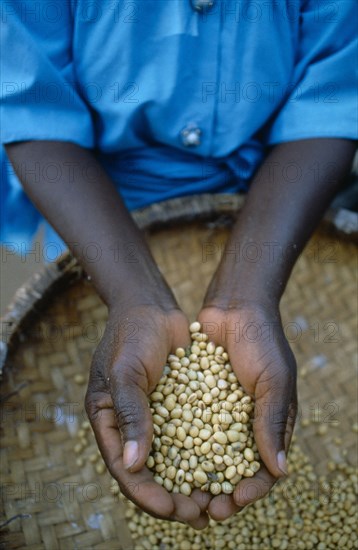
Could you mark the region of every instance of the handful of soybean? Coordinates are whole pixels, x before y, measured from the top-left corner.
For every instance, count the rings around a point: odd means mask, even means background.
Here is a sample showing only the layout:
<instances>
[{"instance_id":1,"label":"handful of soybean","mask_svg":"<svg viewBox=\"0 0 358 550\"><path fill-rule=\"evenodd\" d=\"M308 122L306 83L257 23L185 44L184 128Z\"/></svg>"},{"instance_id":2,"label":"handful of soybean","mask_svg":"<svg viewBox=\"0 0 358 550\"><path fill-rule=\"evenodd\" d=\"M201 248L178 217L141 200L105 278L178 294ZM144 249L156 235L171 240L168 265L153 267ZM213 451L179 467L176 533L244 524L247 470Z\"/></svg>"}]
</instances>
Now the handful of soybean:
<instances>
[{"instance_id":1,"label":"handful of soybean","mask_svg":"<svg viewBox=\"0 0 358 550\"><path fill-rule=\"evenodd\" d=\"M193 489L197 488L215 495L222 493L231 494L242 477L251 477L260 469L259 456L254 440L252 426L254 404L250 396L246 395L230 365L228 354L223 347L209 341L208 336L201 332L201 323L195 322L190 325L192 344L185 350L179 347L174 354L169 355L163 374L154 392L149 396L150 406L153 417L154 432L151 452L147 460L147 467L154 472L154 480L170 492L190 495Z\"/></svg>"}]
</instances>

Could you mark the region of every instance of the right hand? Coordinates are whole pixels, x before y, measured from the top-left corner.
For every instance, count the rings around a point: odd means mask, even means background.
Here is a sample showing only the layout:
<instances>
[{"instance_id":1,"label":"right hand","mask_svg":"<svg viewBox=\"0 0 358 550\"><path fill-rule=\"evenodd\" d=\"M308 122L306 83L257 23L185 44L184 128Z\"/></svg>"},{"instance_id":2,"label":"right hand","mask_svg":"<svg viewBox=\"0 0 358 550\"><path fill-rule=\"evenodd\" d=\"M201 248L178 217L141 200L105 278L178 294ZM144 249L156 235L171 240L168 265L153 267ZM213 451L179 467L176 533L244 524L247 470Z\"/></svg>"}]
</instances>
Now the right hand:
<instances>
[{"instance_id":1,"label":"right hand","mask_svg":"<svg viewBox=\"0 0 358 550\"><path fill-rule=\"evenodd\" d=\"M287 474L286 456L293 433L297 407L296 382L296 361L285 336L278 307L272 306L268 307L258 303L242 301L231 307L209 306L204 307L198 317L205 331L206 324L213 330L211 337L216 343L224 346L228 352L233 370L245 391L255 402L255 415L252 422L254 437L260 455L261 467L254 477L244 478L238 483L233 494L216 496L211 500L208 511L213 520L222 521L268 493L279 478Z\"/></svg>"},{"instance_id":2,"label":"right hand","mask_svg":"<svg viewBox=\"0 0 358 550\"><path fill-rule=\"evenodd\" d=\"M190 497L179 494L171 494L153 480L153 475L145 465L152 444L153 424L147 396L154 390L160 378L169 353L174 352L177 347L184 347L190 343L189 324L185 315L180 311L175 303L166 308L148 304L148 297L131 305L120 303L109 311L109 317L103 337L94 354L86 397L86 410L100 450L109 472L118 482L123 493L138 506L148 513L156 517L186 522L198 529L204 528L208 522L206 510L208 503L200 492L194 491Z\"/></svg>"}]
</instances>

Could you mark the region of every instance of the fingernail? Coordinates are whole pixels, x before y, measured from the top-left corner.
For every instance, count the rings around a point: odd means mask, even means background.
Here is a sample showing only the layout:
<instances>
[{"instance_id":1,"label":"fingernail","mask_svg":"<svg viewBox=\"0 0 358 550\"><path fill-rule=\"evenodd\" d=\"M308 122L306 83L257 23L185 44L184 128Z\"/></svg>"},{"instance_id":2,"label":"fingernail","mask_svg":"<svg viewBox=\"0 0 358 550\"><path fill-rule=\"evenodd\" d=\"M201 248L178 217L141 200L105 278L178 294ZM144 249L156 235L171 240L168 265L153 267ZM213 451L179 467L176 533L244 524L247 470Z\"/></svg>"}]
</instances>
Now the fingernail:
<instances>
[{"instance_id":1,"label":"fingernail","mask_svg":"<svg viewBox=\"0 0 358 550\"><path fill-rule=\"evenodd\" d=\"M277 463L278 467L283 474L284 475L288 475L288 470L286 456L285 451L281 450L277 455Z\"/></svg>"},{"instance_id":2,"label":"fingernail","mask_svg":"<svg viewBox=\"0 0 358 550\"><path fill-rule=\"evenodd\" d=\"M123 456L123 460L124 466L126 469L130 469L136 462L138 459L138 443L135 441L127 441L125 444Z\"/></svg>"}]
</instances>

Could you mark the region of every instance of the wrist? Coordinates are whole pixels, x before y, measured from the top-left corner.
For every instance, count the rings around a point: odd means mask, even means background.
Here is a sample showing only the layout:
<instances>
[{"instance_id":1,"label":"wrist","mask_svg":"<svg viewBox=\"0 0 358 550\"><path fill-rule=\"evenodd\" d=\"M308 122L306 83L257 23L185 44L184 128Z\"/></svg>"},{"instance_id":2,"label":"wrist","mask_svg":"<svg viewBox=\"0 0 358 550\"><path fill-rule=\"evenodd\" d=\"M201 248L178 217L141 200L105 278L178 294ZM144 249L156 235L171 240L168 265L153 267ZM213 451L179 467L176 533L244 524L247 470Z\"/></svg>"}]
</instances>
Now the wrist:
<instances>
[{"instance_id":1,"label":"wrist","mask_svg":"<svg viewBox=\"0 0 358 550\"><path fill-rule=\"evenodd\" d=\"M239 309L249 307L255 307L264 308L272 310L278 309L284 286L270 279L269 273L265 278L261 273L257 278L253 275L237 274L232 271L229 275L218 271L215 275L210 284L204 300L204 307L217 307L225 309Z\"/></svg>"},{"instance_id":2,"label":"wrist","mask_svg":"<svg viewBox=\"0 0 358 550\"><path fill-rule=\"evenodd\" d=\"M246 238L238 239L239 231L235 228L229 239L219 265L210 284L205 300L226 305L235 305L238 301L255 302L274 306L278 306L290 274L291 269L295 261L297 250L292 246L285 246L275 243L275 248L271 243L258 239L254 240Z\"/></svg>"},{"instance_id":3,"label":"wrist","mask_svg":"<svg viewBox=\"0 0 358 550\"><path fill-rule=\"evenodd\" d=\"M91 277L94 285L98 293L109 309L115 309L119 303L123 305L127 304L135 304L154 303L169 307L176 303L175 299L172 292L151 256L145 251L132 256L123 256L119 258L113 258L111 254L107 254L98 265L93 265L85 266L86 271Z\"/></svg>"},{"instance_id":4,"label":"wrist","mask_svg":"<svg viewBox=\"0 0 358 550\"><path fill-rule=\"evenodd\" d=\"M261 297L257 297L237 296L233 297L231 297L222 299L221 297L215 297L214 299L210 300L205 299L202 308L207 310L210 309L220 310L227 313L235 312L258 313L273 317L279 316L279 305L276 300L261 299Z\"/></svg>"},{"instance_id":5,"label":"wrist","mask_svg":"<svg viewBox=\"0 0 358 550\"><path fill-rule=\"evenodd\" d=\"M164 312L169 312L174 309L178 309L178 305L170 289L164 280L152 282L140 280L135 281L132 279L128 285L116 287L111 294L107 304L110 311L117 312L127 311L134 308L153 307L157 308Z\"/></svg>"}]
</instances>

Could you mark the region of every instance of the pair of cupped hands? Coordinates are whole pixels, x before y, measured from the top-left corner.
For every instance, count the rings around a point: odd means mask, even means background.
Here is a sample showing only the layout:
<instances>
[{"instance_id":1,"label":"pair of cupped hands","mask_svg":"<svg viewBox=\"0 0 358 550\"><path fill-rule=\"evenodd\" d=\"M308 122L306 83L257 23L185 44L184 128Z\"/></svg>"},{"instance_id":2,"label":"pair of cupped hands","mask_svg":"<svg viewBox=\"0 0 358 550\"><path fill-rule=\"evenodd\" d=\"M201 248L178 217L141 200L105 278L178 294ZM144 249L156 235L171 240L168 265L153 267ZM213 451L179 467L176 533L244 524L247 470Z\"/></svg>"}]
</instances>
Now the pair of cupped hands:
<instances>
[{"instance_id":1,"label":"pair of cupped hands","mask_svg":"<svg viewBox=\"0 0 358 550\"><path fill-rule=\"evenodd\" d=\"M187 523L199 530L207 525L210 517L219 521L224 520L267 493L276 481L287 473L286 455L292 434L296 408L296 364L282 327L278 305L264 305L253 300L236 301L235 305L214 300L206 301L197 318L202 325L203 332L208 332L210 340L226 348L232 367L245 391L255 399L254 435L262 463L261 468L253 478L241 479L232 495L213 496L196 488L189 497L178 493L170 493L154 481L152 472L145 465L151 447L153 430L152 416L148 404L148 396L155 388L161 376L169 354L179 347L186 347L190 342L189 322L172 295L159 299L147 289L140 289L134 298L121 300L109 309L109 316L103 337L94 354L86 397L86 409L101 453L111 475L118 481L121 491L140 508L155 517Z\"/></svg>"}]
</instances>

